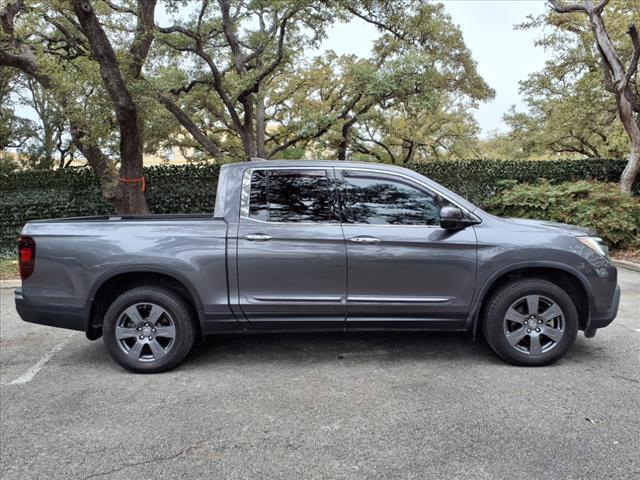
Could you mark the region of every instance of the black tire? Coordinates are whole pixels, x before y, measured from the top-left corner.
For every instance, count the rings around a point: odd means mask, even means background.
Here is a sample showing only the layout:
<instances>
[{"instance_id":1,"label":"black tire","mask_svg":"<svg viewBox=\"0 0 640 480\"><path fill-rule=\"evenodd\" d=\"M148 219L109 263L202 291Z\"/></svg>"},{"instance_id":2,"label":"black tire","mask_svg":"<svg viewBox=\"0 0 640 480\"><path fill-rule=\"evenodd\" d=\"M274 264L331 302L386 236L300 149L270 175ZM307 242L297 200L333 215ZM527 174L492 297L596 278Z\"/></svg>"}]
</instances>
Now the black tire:
<instances>
[{"instance_id":1,"label":"black tire","mask_svg":"<svg viewBox=\"0 0 640 480\"><path fill-rule=\"evenodd\" d=\"M189 353L194 343L196 332L190 308L181 296L164 288L150 286L134 288L122 294L115 299L106 312L103 327L103 336L105 345L111 357L124 368L136 373L159 373L175 368ZM155 314L162 312L155 322L151 318L151 312ZM126 338L116 338L116 327L120 327L118 335ZM168 336L163 337L162 331ZM131 318L127 311L132 313ZM144 337L138 334L149 335Z\"/></svg>"},{"instance_id":2,"label":"black tire","mask_svg":"<svg viewBox=\"0 0 640 480\"><path fill-rule=\"evenodd\" d=\"M565 354L575 341L578 329L578 314L575 304L565 290L551 282L538 279L525 279L515 281L502 287L491 296L486 305L482 320L483 331L485 339L490 348L508 363L521 366L541 366L550 364ZM560 309L562 316L558 316L550 322L561 322L561 328L550 328L554 325L549 324L549 334L557 335L557 332L563 332L556 342L545 335L546 319L551 313L546 314L549 302L554 302ZM537 303L542 311L547 304L547 309L539 314L529 315L527 298L536 298L537 295L541 298ZM515 346L508 339L514 341L521 335L525 335ZM506 318L516 317L518 321L512 322ZM541 323L540 330L535 323ZM515 310L510 308L517 304ZM542 333L535 333L539 329Z\"/></svg>"}]
</instances>

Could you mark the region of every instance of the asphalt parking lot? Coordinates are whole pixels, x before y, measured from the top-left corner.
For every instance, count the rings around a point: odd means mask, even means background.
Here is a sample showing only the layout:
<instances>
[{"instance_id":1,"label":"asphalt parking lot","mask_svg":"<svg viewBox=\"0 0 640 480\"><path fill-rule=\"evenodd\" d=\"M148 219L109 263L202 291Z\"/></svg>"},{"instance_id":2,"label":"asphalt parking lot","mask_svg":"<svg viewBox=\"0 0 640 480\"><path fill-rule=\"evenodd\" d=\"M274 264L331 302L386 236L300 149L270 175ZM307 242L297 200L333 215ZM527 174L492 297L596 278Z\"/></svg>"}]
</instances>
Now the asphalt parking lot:
<instances>
[{"instance_id":1,"label":"asphalt parking lot","mask_svg":"<svg viewBox=\"0 0 640 480\"><path fill-rule=\"evenodd\" d=\"M0 359L0 475L1 479L112 478L304 479L441 478L477 479L520 478L640 479L640 274L621 269L622 302L618 320L589 341L580 335L571 353L550 368L521 368L509 366L497 359L482 342L473 343L465 334L406 333L234 336L214 338L197 347L182 367L166 374L148 376L129 374L110 360L101 341L89 342L82 334L22 323L13 308L13 290L1 290Z\"/></svg>"}]
</instances>

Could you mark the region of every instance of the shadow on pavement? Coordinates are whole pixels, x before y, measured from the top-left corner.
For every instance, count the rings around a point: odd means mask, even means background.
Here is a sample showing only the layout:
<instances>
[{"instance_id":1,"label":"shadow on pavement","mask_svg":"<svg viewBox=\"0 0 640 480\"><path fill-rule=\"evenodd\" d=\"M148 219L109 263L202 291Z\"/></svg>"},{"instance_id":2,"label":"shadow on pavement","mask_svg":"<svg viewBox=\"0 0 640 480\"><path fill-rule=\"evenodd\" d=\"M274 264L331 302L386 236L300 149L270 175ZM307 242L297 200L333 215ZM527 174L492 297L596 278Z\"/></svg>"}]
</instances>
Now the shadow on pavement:
<instances>
[{"instance_id":1,"label":"shadow on pavement","mask_svg":"<svg viewBox=\"0 0 640 480\"><path fill-rule=\"evenodd\" d=\"M341 362L348 366L374 362L398 363L427 360L441 365L449 363L458 367L483 365L488 366L509 366L493 353L482 338L472 339L470 335L463 332L333 332L329 333L294 333L236 334L207 336L206 342L197 341L192 351L179 369L184 370L207 369L219 365L308 365ZM607 349L596 341L584 339L580 333L577 341L565 357L550 367L583 364L607 355ZM98 369L107 364L114 365L102 344L102 339L85 345L82 349L75 351L68 360L87 364L89 360Z\"/></svg>"},{"instance_id":2,"label":"shadow on pavement","mask_svg":"<svg viewBox=\"0 0 640 480\"><path fill-rule=\"evenodd\" d=\"M487 347L482 339L478 339L474 342L469 335L461 332L334 332L330 333L282 333L225 335L208 337L206 343L197 343L186 362L191 366L217 362L244 362L323 363L329 361L357 362L419 360L429 358L445 361L488 363L500 362Z\"/></svg>"}]
</instances>

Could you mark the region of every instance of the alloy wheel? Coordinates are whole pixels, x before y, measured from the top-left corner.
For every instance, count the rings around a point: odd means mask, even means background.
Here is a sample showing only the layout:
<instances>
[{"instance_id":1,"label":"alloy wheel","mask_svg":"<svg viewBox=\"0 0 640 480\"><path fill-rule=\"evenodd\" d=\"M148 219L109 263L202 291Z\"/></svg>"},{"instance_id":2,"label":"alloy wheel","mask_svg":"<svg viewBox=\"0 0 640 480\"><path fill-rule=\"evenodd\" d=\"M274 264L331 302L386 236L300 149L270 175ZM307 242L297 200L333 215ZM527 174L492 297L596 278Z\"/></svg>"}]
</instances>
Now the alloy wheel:
<instances>
[{"instance_id":1,"label":"alloy wheel","mask_svg":"<svg viewBox=\"0 0 640 480\"><path fill-rule=\"evenodd\" d=\"M152 303L136 303L125 309L117 320L115 336L118 344L128 357L135 361L144 362L152 362L160 360L165 357L175 344L176 334L175 324L170 314L162 306Z\"/></svg>"},{"instance_id":2,"label":"alloy wheel","mask_svg":"<svg viewBox=\"0 0 640 480\"><path fill-rule=\"evenodd\" d=\"M532 294L520 298L511 304L504 317L503 326L505 336L511 346L522 353L530 355L539 355L549 352L559 344L565 333L565 319L563 310L556 302L547 297L540 295Z\"/></svg>"}]
</instances>

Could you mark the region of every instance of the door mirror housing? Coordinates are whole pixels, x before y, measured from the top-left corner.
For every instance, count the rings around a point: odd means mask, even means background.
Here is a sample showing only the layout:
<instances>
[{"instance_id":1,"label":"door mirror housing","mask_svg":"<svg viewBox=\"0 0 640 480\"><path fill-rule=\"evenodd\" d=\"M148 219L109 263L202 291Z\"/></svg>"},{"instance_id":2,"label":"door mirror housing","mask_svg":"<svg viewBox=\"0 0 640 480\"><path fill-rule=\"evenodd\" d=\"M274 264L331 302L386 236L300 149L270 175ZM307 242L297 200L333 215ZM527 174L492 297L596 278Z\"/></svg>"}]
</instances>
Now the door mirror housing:
<instances>
[{"instance_id":1,"label":"door mirror housing","mask_svg":"<svg viewBox=\"0 0 640 480\"><path fill-rule=\"evenodd\" d=\"M447 230L459 230L479 223L479 221L470 215L466 215L460 208L453 206L445 206L440 211L440 227Z\"/></svg>"}]
</instances>

